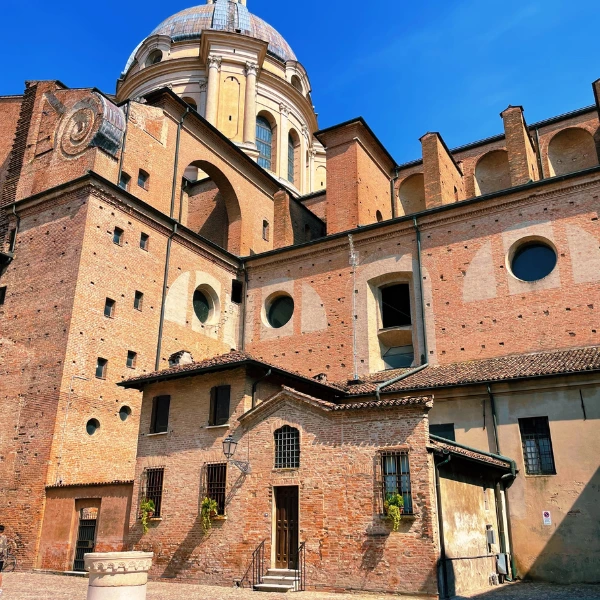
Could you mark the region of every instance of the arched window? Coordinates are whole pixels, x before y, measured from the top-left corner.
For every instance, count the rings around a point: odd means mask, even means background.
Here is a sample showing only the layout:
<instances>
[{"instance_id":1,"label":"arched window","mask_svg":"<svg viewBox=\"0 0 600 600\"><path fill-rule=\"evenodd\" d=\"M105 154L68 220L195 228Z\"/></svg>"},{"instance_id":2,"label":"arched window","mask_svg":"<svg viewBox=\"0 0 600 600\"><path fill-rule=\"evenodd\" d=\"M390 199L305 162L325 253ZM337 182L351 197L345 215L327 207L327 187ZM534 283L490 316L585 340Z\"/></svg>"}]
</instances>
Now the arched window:
<instances>
[{"instance_id":1,"label":"arched window","mask_svg":"<svg viewBox=\"0 0 600 600\"><path fill-rule=\"evenodd\" d=\"M298 429L285 425L274 432L275 448L275 469L284 469L299 468L300 458L300 437Z\"/></svg>"},{"instance_id":2,"label":"arched window","mask_svg":"<svg viewBox=\"0 0 600 600\"><path fill-rule=\"evenodd\" d=\"M550 141L548 149L548 157L551 176L558 176L586 169L598 165L598 158L594 138L587 130L575 127L565 129L557 133Z\"/></svg>"},{"instance_id":3,"label":"arched window","mask_svg":"<svg viewBox=\"0 0 600 600\"><path fill-rule=\"evenodd\" d=\"M288 137L288 172L287 177L289 182L294 183L294 177L295 171L294 167L295 159L295 147L294 140L291 134Z\"/></svg>"},{"instance_id":4,"label":"arched window","mask_svg":"<svg viewBox=\"0 0 600 600\"><path fill-rule=\"evenodd\" d=\"M258 164L265 169L272 170L272 148L273 136L271 126L265 117L258 116L256 122L256 144L259 151Z\"/></svg>"},{"instance_id":5,"label":"arched window","mask_svg":"<svg viewBox=\"0 0 600 600\"><path fill-rule=\"evenodd\" d=\"M163 55L162 51L158 49L156 49L150 53L147 58L145 64L146 67L154 65L159 63L162 61Z\"/></svg>"}]
</instances>

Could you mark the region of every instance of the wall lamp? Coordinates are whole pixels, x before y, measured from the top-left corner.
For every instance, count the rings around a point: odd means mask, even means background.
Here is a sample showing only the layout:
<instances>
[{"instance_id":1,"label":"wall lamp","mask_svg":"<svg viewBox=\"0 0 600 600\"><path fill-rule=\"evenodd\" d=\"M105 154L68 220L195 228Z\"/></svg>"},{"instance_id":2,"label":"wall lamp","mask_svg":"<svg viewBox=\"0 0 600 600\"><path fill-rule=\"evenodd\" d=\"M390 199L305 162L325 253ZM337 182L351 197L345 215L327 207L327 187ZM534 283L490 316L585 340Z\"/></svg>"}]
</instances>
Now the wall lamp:
<instances>
[{"instance_id":1,"label":"wall lamp","mask_svg":"<svg viewBox=\"0 0 600 600\"><path fill-rule=\"evenodd\" d=\"M223 441L223 452L228 462L233 464L245 475L251 473L251 467L249 462L234 460L231 458L234 456L238 443L233 439L231 435L228 435Z\"/></svg>"}]
</instances>

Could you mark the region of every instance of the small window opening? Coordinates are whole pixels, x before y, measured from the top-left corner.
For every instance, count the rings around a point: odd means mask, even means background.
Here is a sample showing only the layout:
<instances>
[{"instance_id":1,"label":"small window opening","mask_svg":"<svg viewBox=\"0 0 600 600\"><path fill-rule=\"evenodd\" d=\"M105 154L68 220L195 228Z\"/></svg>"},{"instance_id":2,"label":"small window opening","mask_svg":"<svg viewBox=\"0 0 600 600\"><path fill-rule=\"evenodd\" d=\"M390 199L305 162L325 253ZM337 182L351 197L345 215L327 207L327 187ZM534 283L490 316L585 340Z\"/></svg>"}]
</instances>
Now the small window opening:
<instances>
[{"instance_id":1,"label":"small window opening","mask_svg":"<svg viewBox=\"0 0 600 600\"><path fill-rule=\"evenodd\" d=\"M140 240L140 248L146 251L148 251L149 247L149 235L145 233L141 233Z\"/></svg>"},{"instance_id":2,"label":"small window opening","mask_svg":"<svg viewBox=\"0 0 600 600\"><path fill-rule=\"evenodd\" d=\"M147 468L144 472L143 490L142 499L145 500L151 500L154 504L154 517L158 518L162 516L162 500L163 490L164 468Z\"/></svg>"},{"instance_id":3,"label":"small window opening","mask_svg":"<svg viewBox=\"0 0 600 600\"><path fill-rule=\"evenodd\" d=\"M522 442L524 460L526 473L530 475L547 475L556 474L552 445L549 426L549 422L547 417L519 418L519 426Z\"/></svg>"},{"instance_id":4,"label":"small window opening","mask_svg":"<svg viewBox=\"0 0 600 600\"><path fill-rule=\"evenodd\" d=\"M120 408L119 412L119 416L121 420L122 421L126 421L131 415L131 408L125 405Z\"/></svg>"},{"instance_id":5,"label":"small window opening","mask_svg":"<svg viewBox=\"0 0 600 600\"><path fill-rule=\"evenodd\" d=\"M411 315L409 285L405 283L386 286L380 289L381 297L381 308L382 328L387 328L407 326L411 325Z\"/></svg>"},{"instance_id":6,"label":"small window opening","mask_svg":"<svg viewBox=\"0 0 600 600\"><path fill-rule=\"evenodd\" d=\"M134 309L141 311L142 311L144 293L137 291L135 292L134 301Z\"/></svg>"},{"instance_id":7,"label":"small window opening","mask_svg":"<svg viewBox=\"0 0 600 600\"><path fill-rule=\"evenodd\" d=\"M113 243L117 245L122 246L123 238L124 231L120 228L116 227L114 228L113 237Z\"/></svg>"},{"instance_id":8,"label":"small window opening","mask_svg":"<svg viewBox=\"0 0 600 600\"><path fill-rule=\"evenodd\" d=\"M447 423L443 424L429 424L429 430L431 434L444 438L449 440L456 441L455 434L455 430L454 423Z\"/></svg>"},{"instance_id":9,"label":"small window opening","mask_svg":"<svg viewBox=\"0 0 600 600\"><path fill-rule=\"evenodd\" d=\"M97 357L97 363L96 368L95 377L101 379L106 379L107 366L108 360L103 358Z\"/></svg>"},{"instance_id":10,"label":"small window opening","mask_svg":"<svg viewBox=\"0 0 600 600\"><path fill-rule=\"evenodd\" d=\"M126 172L122 172L120 176L119 185L122 189L129 191L130 184L131 178Z\"/></svg>"},{"instance_id":11,"label":"small window opening","mask_svg":"<svg viewBox=\"0 0 600 600\"><path fill-rule=\"evenodd\" d=\"M299 429L285 425L274 432L275 450L275 462L274 467L277 469L282 469L299 468L300 464L300 438Z\"/></svg>"},{"instance_id":12,"label":"small window opening","mask_svg":"<svg viewBox=\"0 0 600 600\"><path fill-rule=\"evenodd\" d=\"M210 402L209 425L212 426L217 426L227 424L229 421L230 397L231 386L227 385L212 387L211 390Z\"/></svg>"},{"instance_id":13,"label":"small window opening","mask_svg":"<svg viewBox=\"0 0 600 600\"><path fill-rule=\"evenodd\" d=\"M243 299L243 282L235 279L232 282L232 291L231 298L232 302L237 304L241 304Z\"/></svg>"},{"instance_id":14,"label":"small window opening","mask_svg":"<svg viewBox=\"0 0 600 600\"><path fill-rule=\"evenodd\" d=\"M0 306L4 305L5 303L7 290L7 286L3 286L1 287L0 288Z\"/></svg>"},{"instance_id":15,"label":"small window opening","mask_svg":"<svg viewBox=\"0 0 600 600\"><path fill-rule=\"evenodd\" d=\"M98 430L100 428L100 424L98 420L94 418L93 418L87 421L86 428L87 434L91 436L95 434Z\"/></svg>"},{"instance_id":16,"label":"small window opening","mask_svg":"<svg viewBox=\"0 0 600 600\"><path fill-rule=\"evenodd\" d=\"M458 191L456 186L454 186L454 200L457 201L458 201Z\"/></svg>"},{"instance_id":17,"label":"small window opening","mask_svg":"<svg viewBox=\"0 0 600 600\"><path fill-rule=\"evenodd\" d=\"M169 412L170 404L170 395L164 395L155 397L153 399L151 419L150 433L163 433L168 431Z\"/></svg>"},{"instance_id":18,"label":"small window opening","mask_svg":"<svg viewBox=\"0 0 600 600\"><path fill-rule=\"evenodd\" d=\"M115 307L116 301L110 298L106 298L105 303L104 312L104 316L109 318L113 318L114 317Z\"/></svg>"},{"instance_id":19,"label":"small window opening","mask_svg":"<svg viewBox=\"0 0 600 600\"><path fill-rule=\"evenodd\" d=\"M149 179L150 175L145 171L141 169L139 170L138 179L138 186L146 190L148 190L149 186Z\"/></svg>"},{"instance_id":20,"label":"small window opening","mask_svg":"<svg viewBox=\"0 0 600 600\"><path fill-rule=\"evenodd\" d=\"M376 212L376 218L377 222L381 222L383 219L382 214L378 209Z\"/></svg>"},{"instance_id":21,"label":"small window opening","mask_svg":"<svg viewBox=\"0 0 600 600\"><path fill-rule=\"evenodd\" d=\"M227 463L218 463L214 464L206 464L206 496L217 503L217 514L221 515L225 515L226 485Z\"/></svg>"},{"instance_id":22,"label":"small window opening","mask_svg":"<svg viewBox=\"0 0 600 600\"><path fill-rule=\"evenodd\" d=\"M135 368L136 364L137 357L137 353L133 351L128 351L127 356L126 362L126 366L129 368Z\"/></svg>"},{"instance_id":23,"label":"small window opening","mask_svg":"<svg viewBox=\"0 0 600 600\"><path fill-rule=\"evenodd\" d=\"M163 57L163 54L161 50L157 49L156 49L149 54L146 60L145 64L147 67L161 62Z\"/></svg>"},{"instance_id":24,"label":"small window opening","mask_svg":"<svg viewBox=\"0 0 600 600\"><path fill-rule=\"evenodd\" d=\"M8 241L9 247L9 251L13 252L15 245L17 231L16 228L12 228L9 233L9 243Z\"/></svg>"},{"instance_id":25,"label":"small window opening","mask_svg":"<svg viewBox=\"0 0 600 600\"><path fill-rule=\"evenodd\" d=\"M267 220L263 220L262 229L262 236L265 241L269 241L269 232L270 226L269 228L269 223Z\"/></svg>"}]
</instances>

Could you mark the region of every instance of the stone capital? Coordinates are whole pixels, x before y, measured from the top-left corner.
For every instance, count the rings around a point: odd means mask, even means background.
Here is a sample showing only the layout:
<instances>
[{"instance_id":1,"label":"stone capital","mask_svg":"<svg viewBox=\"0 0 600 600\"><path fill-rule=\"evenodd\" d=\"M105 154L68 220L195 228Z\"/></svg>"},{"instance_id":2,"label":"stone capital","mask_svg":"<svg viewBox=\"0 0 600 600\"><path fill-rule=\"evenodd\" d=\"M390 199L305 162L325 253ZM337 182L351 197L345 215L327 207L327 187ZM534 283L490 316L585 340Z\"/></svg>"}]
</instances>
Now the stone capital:
<instances>
[{"instance_id":1,"label":"stone capital","mask_svg":"<svg viewBox=\"0 0 600 600\"><path fill-rule=\"evenodd\" d=\"M215 68L218 70L220 70L222 60L221 56L212 55L208 55L207 63L210 70L210 68Z\"/></svg>"},{"instance_id":2,"label":"stone capital","mask_svg":"<svg viewBox=\"0 0 600 600\"><path fill-rule=\"evenodd\" d=\"M308 139L310 136L310 132L307 126L306 125L302 125L302 134Z\"/></svg>"},{"instance_id":3,"label":"stone capital","mask_svg":"<svg viewBox=\"0 0 600 600\"><path fill-rule=\"evenodd\" d=\"M245 67L246 76L253 75L257 76L258 70L258 64L255 62L250 61L246 62Z\"/></svg>"},{"instance_id":4,"label":"stone capital","mask_svg":"<svg viewBox=\"0 0 600 600\"><path fill-rule=\"evenodd\" d=\"M290 109L289 105L288 107L285 103L280 103L279 107L281 115L286 117L286 119L289 115Z\"/></svg>"}]
</instances>

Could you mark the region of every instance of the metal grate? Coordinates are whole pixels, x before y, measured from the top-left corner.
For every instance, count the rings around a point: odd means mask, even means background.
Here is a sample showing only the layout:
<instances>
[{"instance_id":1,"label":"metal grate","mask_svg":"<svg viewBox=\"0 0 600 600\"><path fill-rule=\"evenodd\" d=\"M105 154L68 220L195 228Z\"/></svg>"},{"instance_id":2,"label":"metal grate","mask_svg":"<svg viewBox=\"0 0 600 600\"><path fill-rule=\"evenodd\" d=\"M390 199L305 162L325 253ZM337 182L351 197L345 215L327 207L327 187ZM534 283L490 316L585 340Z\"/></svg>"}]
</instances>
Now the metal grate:
<instances>
[{"instance_id":1,"label":"metal grate","mask_svg":"<svg viewBox=\"0 0 600 600\"><path fill-rule=\"evenodd\" d=\"M409 458L408 453L404 452L382 452L381 457L382 487L382 499L384 502L388 494L399 494L403 497L404 505L403 511L405 515L413 513Z\"/></svg>"},{"instance_id":2,"label":"metal grate","mask_svg":"<svg viewBox=\"0 0 600 600\"><path fill-rule=\"evenodd\" d=\"M206 464L206 493L207 497L217 502L219 515L223 515L225 512L226 486L227 468L227 463Z\"/></svg>"},{"instance_id":3,"label":"metal grate","mask_svg":"<svg viewBox=\"0 0 600 600\"><path fill-rule=\"evenodd\" d=\"M287 425L285 425L274 432L275 446L275 468L298 468L300 460L300 438L298 430Z\"/></svg>"},{"instance_id":4,"label":"metal grate","mask_svg":"<svg viewBox=\"0 0 600 600\"><path fill-rule=\"evenodd\" d=\"M145 470L144 498L153 501L155 506L154 513L155 517L161 517L164 473L164 467L159 468L149 468Z\"/></svg>"},{"instance_id":5,"label":"metal grate","mask_svg":"<svg viewBox=\"0 0 600 600\"><path fill-rule=\"evenodd\" d=\"M533 417L529 418L518 419L522 442L525 467L527 474L556 474L551 441L548 418L546 417Z\"/></svg>"}]
</instances>

